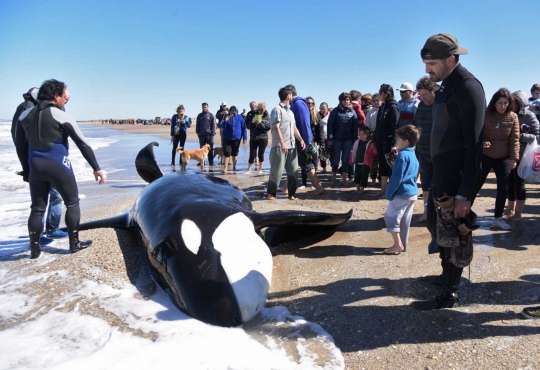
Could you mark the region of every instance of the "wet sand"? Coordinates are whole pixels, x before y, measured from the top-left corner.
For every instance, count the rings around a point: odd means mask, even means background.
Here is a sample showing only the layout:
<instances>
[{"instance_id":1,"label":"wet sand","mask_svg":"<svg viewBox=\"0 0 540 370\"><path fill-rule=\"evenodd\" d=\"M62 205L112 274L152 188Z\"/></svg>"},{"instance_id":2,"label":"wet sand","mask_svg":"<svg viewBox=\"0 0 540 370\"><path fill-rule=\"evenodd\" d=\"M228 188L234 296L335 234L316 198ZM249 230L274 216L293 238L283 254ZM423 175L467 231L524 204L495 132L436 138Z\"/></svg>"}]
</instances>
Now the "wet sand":
<instances>
[{"instance_id":1,"label":"wet sand","mask_svg":"<svg viewBox=\"0 0 540 370\"><path fill-rule=\"evenodd\" d=\"M480 218L481 229L474 234L475 256L471 266L464 270L461 287L462 307L426 312L417 311L409 306L412 301L431 298L439 293L439 287L421 281L419 277L440 274L440 261L437 255L427 255L427 244L430 238L424 224L412 224L408 252L395 256L382 255L382 251L393 243L386 232L383 217L388 202L372 196L380 189L370 187L364 195L355 194L353 187L330 187L330 174L318 174L327 191L319 197L312 196L310 191L300 190L294 202L279 196L277 202L264 199L267 176L233 174L221 175L217 166L206 171L226 179L246 192L258 213L282 209L301 209L329 212L345 212L353 208L353 217L326 240L307 246L300 243L279 247L274 250L274 274L268 306L282 305L309 321L318 323L331 334L344 356L347 369L436 369L449 368L462 369L539 368L540 320L523 320L519 314L523 307L540 304L540 222L540 185L527 184L528 198L523 221L513 223L512 231L490 230L489 224L493 215L495 188L495 178L490 176L474 207ZM94 247L69 258L65 258L54 267L68 270L74 277L105 281L118 278L135 283L139 269L138 257L125 246L131 242L123 231L103 229L82 232L82 237L94 239ZM112 216L124 211L130 206L143 185L131 188L104 184L105 188L95 186L86 190L88 202L82 208L83 221ZM108 125L106 127L132 133L169 137L169 126ZM27 259L9 262L14 270L18 263L35 263ZM415 216L422 212L422 199L415 204ZM190 132L187 140L197 142L195 135ZM99 197L102 192L107 192L107 198ZM171 168L161 168L167 174Z\"/></svg>"}]
</instances>

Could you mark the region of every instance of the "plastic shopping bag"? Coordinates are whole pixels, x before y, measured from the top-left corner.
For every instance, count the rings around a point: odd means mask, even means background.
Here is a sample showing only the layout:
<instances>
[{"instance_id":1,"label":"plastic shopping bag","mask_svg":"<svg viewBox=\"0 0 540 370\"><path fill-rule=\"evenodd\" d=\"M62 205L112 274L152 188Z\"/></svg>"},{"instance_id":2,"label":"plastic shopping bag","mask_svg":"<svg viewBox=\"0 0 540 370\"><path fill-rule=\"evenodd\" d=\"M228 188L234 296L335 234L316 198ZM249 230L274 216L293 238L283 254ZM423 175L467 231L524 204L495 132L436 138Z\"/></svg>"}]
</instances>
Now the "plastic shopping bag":
<instances>
[{"instance_id":1,"label":"plastic shopping bag","mask_svg":"<svg viewBox=\"0 0 540 370\"><path fill-rule=\"evenodd\" d=\"M518 176L526 180L526 181L538 183L540 182L540 148L535 138L535 140L531 143L527 144L520 162L518 169Z\"/></svg>"}]
</instances>

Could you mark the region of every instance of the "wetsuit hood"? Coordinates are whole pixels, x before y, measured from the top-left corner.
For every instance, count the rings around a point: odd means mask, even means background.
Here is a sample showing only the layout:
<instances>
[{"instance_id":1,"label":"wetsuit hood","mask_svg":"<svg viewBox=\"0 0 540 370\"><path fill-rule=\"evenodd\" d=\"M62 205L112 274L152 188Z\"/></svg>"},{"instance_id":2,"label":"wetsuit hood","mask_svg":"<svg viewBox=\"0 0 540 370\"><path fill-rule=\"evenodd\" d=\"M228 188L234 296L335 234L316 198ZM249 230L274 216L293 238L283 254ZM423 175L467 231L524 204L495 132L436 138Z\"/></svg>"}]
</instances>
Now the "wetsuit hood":
<instances>
[{"instance_id":1,"label":"wetsuit hood","mask_svg":"<svg viewBox=\"0 0 540 370\"><path fill-rule=\"evenodd\" d=\"M28 90L28 92L23 94L23 97L25 101L29 101L37 105L39 101L38 101L37 97L38 95L39 89L35 87L32 88Z\"/></svg>"}]
</instances>

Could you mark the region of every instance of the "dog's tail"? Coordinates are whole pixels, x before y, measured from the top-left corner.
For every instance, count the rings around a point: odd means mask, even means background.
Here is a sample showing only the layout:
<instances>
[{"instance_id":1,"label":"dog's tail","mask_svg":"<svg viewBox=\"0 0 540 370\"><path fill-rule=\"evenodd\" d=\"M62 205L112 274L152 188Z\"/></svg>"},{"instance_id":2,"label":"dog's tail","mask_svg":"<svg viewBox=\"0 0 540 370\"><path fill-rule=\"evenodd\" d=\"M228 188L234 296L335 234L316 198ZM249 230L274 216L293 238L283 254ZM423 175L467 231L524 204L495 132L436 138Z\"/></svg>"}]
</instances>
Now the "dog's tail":
<instances>
[{"instance_id":1,"label":"dog's tail","mask_svg":"<svg viewBox=\"0 0 540 370\"><path fill-rule=\"evenodd\" d=\"M184 151L184 148L182 147L178 147L177 150L178 153L182 155Z\"/></svg>"}]
</instances>

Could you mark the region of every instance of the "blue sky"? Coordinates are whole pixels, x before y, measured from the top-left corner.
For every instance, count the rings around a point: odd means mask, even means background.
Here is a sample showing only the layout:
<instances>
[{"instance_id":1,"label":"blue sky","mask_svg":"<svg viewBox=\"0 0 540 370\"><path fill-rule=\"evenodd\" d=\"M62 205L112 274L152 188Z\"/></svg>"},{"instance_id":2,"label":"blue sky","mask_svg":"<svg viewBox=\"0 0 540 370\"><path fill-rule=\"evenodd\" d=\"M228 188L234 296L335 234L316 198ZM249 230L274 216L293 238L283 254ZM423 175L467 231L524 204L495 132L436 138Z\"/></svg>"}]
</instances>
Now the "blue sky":
<instances>
[{"instance_id":1,"label":"blue sky","mask_svg":"<svg viewBox=\"0 0 540 370\"><path fill-rule=\"evenodd\" d=\"M208 102L213 113L222 101L246 109L250 100L265 101L270 109L278 102L277 90L288 83L295 84L300 96L312 95L318 105L322 100L335 107L339 93L353 89L373 94L383 82L395 87L406 81L414 83L425 74L419 52L428 36L441 32L452 33L471 53L460 60L484 85L488 99L500 87L529 92L532 83L540 83L539 67L540 52L535 35L538 20L537 1L400 1L361 1L355 2L317 1L124 1L0 0L0 85L3 92L0 101L0 118L11 119L16 107L22 100L22 93L51 77L64 81L70 89L71 99L65 109L79 120L119 117L146 118L172 116L178 104L184 104L188 115L198 115L202 101Z\"/></svg>"}]
</instances>

